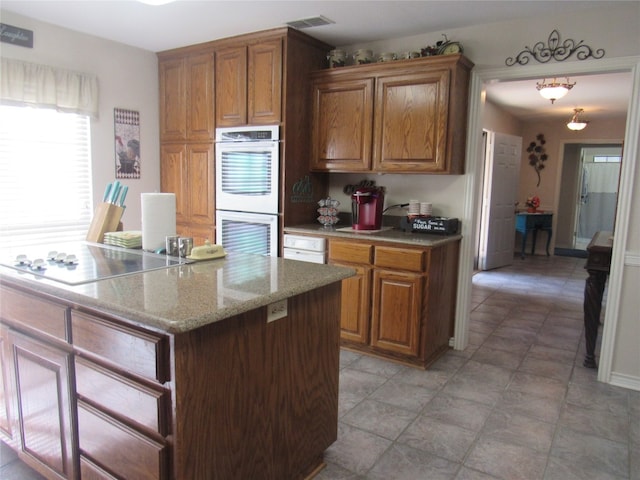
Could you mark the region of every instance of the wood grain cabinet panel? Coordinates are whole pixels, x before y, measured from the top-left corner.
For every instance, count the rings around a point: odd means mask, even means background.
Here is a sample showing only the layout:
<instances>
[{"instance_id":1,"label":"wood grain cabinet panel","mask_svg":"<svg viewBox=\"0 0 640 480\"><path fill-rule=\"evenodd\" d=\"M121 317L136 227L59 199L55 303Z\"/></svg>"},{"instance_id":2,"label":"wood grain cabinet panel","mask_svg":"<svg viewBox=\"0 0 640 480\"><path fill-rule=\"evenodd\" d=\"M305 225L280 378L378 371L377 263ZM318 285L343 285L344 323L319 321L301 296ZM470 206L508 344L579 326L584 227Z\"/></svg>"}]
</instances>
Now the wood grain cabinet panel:
<instances>
[{"instance_id":1,"label":"wood grain cabinet panel","mask_svg":"<svg viewBox=\"0 0 640 480\"><path fill-rule=\"evenodd\" d=\"M441 70L432 72L384 77L378 78L374 130L377 134L373 152L373 169L380 172L413 171L445 172L447 167L448 102L450 77L449 70Z\"/></svg>"},{"instance_id":2,"label":"wood grain cabinet panel","mask_svg":"<svg viewBox=\"0 0 640 480\"><path fill-rule=\"evenodd\" d=\"M182 140L186 139L187 106L185 68L186 70L186 60L182 58L173 58L159 63L160 123L160 137L161 141Z\"/></svg>"},{"instance_id":3,"label":"wood grain cabinet panel","mask_svg":"<svg viewBox=\"0 0 640 480\"><path fill-rule=\"evenodd\" d=\"M313 112L311 137L312 151L311 169L321 171L366 171L371 169L371 158L373 119L373 77L362 79L350 79L328 82L321 80L314 83L312 89Z\"/></svg>"},{"instance_id":4,"label":"wood grain cabinet panel","mask_svg":"<svg viewBox=\"0 0 640 480\"><path fill-rule=\"evenodd\" d=\"M329 263L354 268L357 275L342 281L341 336L343 346L365 353L392 359L423 368L427 367L449 348L449 340L454 334L455 306L459 248L459 240L432 247L418 247L397 243L356 240L339 240L329 237Z\"/></svg>"},{"instance_id":5,"label":"wood grain cabinet panel","mask_svg":"<svg viewBox=\"0 0 640 480\"><path fill-rule=\"evenodd\" d=\"M365 345L369 343L371 307L371 268L359 265L342 264L337 262L330 262L335 265L355 269L356 275L342 281L341 327L341 338L357 343Z\"/></svg>"},{"instance_id":6,"label":"wood grain cabinet panel","mask_svg":"<svg viewBox=\"0 0 640 480\"><path fill-rule=\"evenodd\" d=\"M247 108L247 120L250 125L278 124L282 118L281 114L282 92L283 88L282 79L282 39L278 38L274 40L261 42L248 46L248 53Z\"/></svg>"},{"instance_id":7,"label":"wood grain cabinet panel","mask_svg":"<svg viewBox=\"0 0 640 480\"><path fill-rule=\"evenodd\" d=\"M78 404L78 425L79 445L82 455L90 459L106 471L111 472L118 478L155 480L167 478L167 447L114 420L81 400Z\"/></svg>"},{"instance_id":8,"label":"wood grain cabinet panel","mask_svg":"<svg viewBox=\"0 0 640 480\"><path fill-rule=\"evenodd\" d=\"M9 336L9 329L0 324L0 438L11 444L14 444L14 422L13 413L15 408L13 386L14 382L12 374L13 366Z\"/></svg>"},{"instance_id":9,"label":"wood grain cabinet panel","mask_svg":"<svg viewBox=\"0 0 640 480\"><path fill-rule=\"evenodd\" d=\"M5 322L27 328L38 334L68 343L70 339L70 332L68 316L68 310L65 306L29 295L20 291L3 287L0 287L0 318Z\"/></svg>"},{"instance_id":10,"label":"wood grain cabinet panel","mask_svg":"<svg viewBox=\"0 0 640 480\"><path fill-rule=\"evenodd\" d=\"M102 359L129 372L163 383L168 380L170 376L168 364L168 340L164 337L140 331L110 322L97 317L74 311L72 315L72 328L75 348L88 355Z\"/></svg>"},{"instance_id":11,"label":"wood grain cabinet panel","mask_svg":"<svg viewBox=\"0 0 640 480\"><path fill-rule=\"evenodd\" d=\"M168 435L170 427L166 419L170 404L169 394L165 391L152 389L113 372L78 356L75 361L76 381L76 391L80 397L116 415L164 436Z\"/></svg>"},{"instance_id":12,"label":"wood grain cabinet panel","mask_svg":"<svg viewBox=\"0 0 640 480\"><path fill-rule=\"evenodd\" d=\"M373 305L371 343L373 347L414 357L419 355L419 336L422 307L422 275L410 273L375 269L373 275Z\"/></svg>"},{"instance_id":13,"label":"wood grain cabinet panel","mask_svg":"<svg viewBox=\"0 0 640 480\"><path fill-rule=\"evenodd\" d=\"M186 126L186 140L197 141L214 140L214 61L212 52L187 57L186 64L187 105Z\"/></svg>"},{"instance_id":14,"label":"wood grain cabinet panel","mask_svg":"<svg viewBox=\"0 0 640 480\"><path fill-rule=\"evenodd\" d=\"M176 194L176 219L177 227L209 226L212 231L215 221L215 198L214 177L215 161L212 143L198 143L176 144L170 143L161 145L161 188L163 192Z\"/></svg>"},{"instance_id":15,"label":"wood grain cabinet panel","mask_svg":"<svg viewBox=\"0 0 640 480\"><path fill-rule=\"evenodd\" d=\"M312 152L310 166L315 171L355 172L362 171L404 173L462 174L465 156L469 81L472 63L461 55L447 55L401 61L353 66L319 71L312 74L313 95L312 112Z\"/></svg>"},{"instance_id":16,"label":"wood grain cabinet panel","mask_svg":"<svg viewBox=\"0 0 640 480\"><path fill-rule=\"evenodd\" d=\"M217 51L215 57L215 95L216 127L225 127L243 125L247 124L247 51L245 46L237 46Z\"/></svg>"},{"instance_id":17,"label":"wood grain cabinet panel","mask_svg":"<svg viewBox=\"0 0 640 480\"><path fill-rule=\"evenodd\" d=\"M20 433L20 448L23 460L46 477L72 479L76 478L75 455L75 431L73 426L75 419L71 377L72 365L72 354L16 332L12 331L10 335L15 371L15 376Z\"/></svg>"}]
</instances>

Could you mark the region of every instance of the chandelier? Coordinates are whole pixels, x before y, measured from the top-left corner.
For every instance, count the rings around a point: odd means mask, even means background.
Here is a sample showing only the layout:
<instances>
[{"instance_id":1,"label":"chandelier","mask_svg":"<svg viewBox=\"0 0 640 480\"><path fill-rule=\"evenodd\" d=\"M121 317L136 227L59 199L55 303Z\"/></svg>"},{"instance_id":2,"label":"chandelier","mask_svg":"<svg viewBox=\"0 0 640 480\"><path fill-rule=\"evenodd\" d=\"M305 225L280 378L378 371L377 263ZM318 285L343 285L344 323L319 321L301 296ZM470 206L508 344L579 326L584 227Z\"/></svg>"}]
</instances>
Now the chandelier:
<instances>
[{"instance_id":1,"label":"chandelier","mask_svg":"<svg viewBox=\"0 0 640 480\"><path fill-rule=\"evenodd\" d=\"M536 84L536 87L542 97L551 101L552 105L557 99L564 97L568 92L575 84L576 82L570 83L567 76L566 82L558 82L555 77L551 82L547 83L546 78Z\"/></svg>"},{"instance_id":2,"label":"chandelier","mask_svg":"<svg viewBox=\"0 0 640 480\"><path fill-rule=\"evenodd\" d=\"M574 113L571 119L567 124L567 127L571 130L577 131L582 130L586 127L589 122L581 118L584 111L582 108L575 108Z\"/></svg>"}]
</instances>

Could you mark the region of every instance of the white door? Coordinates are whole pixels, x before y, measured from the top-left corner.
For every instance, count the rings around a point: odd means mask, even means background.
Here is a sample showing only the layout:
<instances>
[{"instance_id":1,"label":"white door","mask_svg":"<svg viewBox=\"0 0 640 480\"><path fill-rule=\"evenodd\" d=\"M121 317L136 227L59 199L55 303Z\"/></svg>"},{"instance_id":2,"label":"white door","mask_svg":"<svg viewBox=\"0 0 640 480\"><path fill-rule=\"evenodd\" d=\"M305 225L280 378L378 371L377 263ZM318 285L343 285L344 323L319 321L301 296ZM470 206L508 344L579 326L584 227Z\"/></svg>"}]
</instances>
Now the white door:
<instances>
[{"instance_id":1,"label":"white door","mask_svg":"<svg viewBox=\"0 0 640 480\"><path fill-rule=\"evenodd\" d=\"M488 132L485 167L485 177L483 195L483 203L480 233L479 268L484 271L512 264L514 254L515 222L515 205L517 201L522 144L522 138L500 133Z\"/></svg>"}]
</instances>

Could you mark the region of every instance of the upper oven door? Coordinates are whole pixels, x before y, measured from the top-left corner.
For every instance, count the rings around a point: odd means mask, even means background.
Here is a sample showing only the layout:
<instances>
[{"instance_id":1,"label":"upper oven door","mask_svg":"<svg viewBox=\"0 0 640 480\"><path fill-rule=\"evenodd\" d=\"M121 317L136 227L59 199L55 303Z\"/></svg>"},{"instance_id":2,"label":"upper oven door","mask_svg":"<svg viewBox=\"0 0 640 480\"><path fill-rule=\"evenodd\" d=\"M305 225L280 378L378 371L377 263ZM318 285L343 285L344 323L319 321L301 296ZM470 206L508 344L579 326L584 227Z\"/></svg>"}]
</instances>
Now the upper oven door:
<instances>
[{"instance_id":1,"label":"upper oven door","mask_svg":"<svg viewBox=\"0 0 640 480\"><path fill-rule=\"evenodd\" d=\"M279 155L279 142L271 141L261 142L222 142L216 143L216 209L278 214Z\"/></svg>"}]
</instances>

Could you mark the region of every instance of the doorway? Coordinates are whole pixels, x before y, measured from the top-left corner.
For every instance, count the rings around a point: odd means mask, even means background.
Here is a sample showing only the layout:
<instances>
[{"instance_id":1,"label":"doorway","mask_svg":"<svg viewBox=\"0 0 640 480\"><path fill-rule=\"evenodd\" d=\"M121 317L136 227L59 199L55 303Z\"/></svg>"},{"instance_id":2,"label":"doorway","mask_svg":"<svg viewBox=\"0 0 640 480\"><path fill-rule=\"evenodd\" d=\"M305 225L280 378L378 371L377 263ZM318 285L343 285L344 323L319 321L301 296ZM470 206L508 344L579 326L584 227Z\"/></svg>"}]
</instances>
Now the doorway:
<instances>
[{"instance_id":1,"label":"doorway","mask_svg":"<svg viewBox=\"0 0 640 480\"><path fill-rule=\"evenodd\" d=\"M562 148L563 153L562 168L558 201L555 254L560 255L586 257L586 247L597 231L613 231L620 171L622 148L620 143L606 143L589 141L582 143L565 143Z\"/></svg>"},{"instance_id":2,"label":"doorway","mask_svg":"<svg viewBox=\"0 0 640 480\"><path fill-rule=\"evenodd\" d=\"M590 60L560 64L548 64L527 66L520 68L495 68L479 69L471 73L470 106L465 205L464 216L471 220L463 226L463 239L459 274L460 282L453 347L460 350L467 346L474 257L475 231L478 219L477 202L480 196L483 164L482 139L485 87L491 82L529 79L543 77L581 74L585 75L612 72L631 72L632 80L629 96L637 101L630 101L625 131L625 154L634 159L640 149L640 140L638 134L640 127L640 104L637 100L637 94L640 90L640 65L636 58L617 58L594 61ZM622 167L616 228L610 278L606 320L602 338L602 346L598 379L610 383L616 332L620 307L622 280L625 270L623 254L627 248L628 221L631 215L632 184L635 166L632 162L625 162Z\"/></svg>"}]
</instances>

